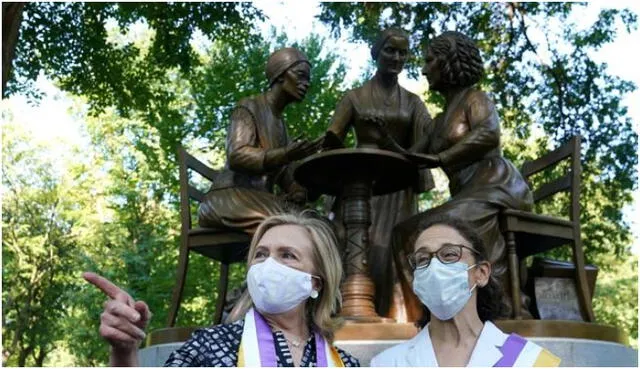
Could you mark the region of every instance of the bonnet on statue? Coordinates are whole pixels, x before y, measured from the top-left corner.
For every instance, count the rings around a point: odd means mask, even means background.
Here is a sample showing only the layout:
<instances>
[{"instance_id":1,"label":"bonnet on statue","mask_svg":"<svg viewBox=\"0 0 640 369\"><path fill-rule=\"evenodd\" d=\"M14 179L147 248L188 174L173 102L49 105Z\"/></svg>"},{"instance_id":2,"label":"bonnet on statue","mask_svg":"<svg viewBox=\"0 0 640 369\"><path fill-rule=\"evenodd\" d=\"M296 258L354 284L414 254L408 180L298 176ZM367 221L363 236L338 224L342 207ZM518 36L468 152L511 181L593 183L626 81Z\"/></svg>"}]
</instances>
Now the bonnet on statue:
<instances>
[{"instance_id":1,"label":"bonnet on statue","mask_svg":"<svg viewBox=\"0 0 640 369\"><path fill-rule=\"evenodd\" d=\"M266 76L269 82L269 86L272 86L278 78L290 68L303 62L311 65L306 55L298 49L291 47L283 48L276 51L271 54L267 62L265 70Z\"/></svg>"}]
</instances>

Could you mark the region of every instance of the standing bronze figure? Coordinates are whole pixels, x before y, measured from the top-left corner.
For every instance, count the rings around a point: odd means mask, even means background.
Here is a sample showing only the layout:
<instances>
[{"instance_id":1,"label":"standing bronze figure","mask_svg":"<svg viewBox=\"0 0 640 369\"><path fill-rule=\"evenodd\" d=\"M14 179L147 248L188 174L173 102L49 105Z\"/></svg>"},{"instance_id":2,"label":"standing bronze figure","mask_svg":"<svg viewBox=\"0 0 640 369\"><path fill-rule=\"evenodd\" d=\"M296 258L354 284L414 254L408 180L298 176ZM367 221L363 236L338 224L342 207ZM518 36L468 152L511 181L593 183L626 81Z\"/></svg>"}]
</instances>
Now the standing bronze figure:
<instances>
[{"instance_id":1,"label":"standing bronze figure","mask_svg":"<svg viewBox=\"0 0 640 369\"><path fill-rule=\"evenodd\" d=\"M269 90L262 94L242 99L235 108L231 116L231 122L227 136L227 159L225 167L207 194L199 209L199 223L201 227L216 228L220 227L238 229L253 235L260 222L270 215L281 213L284 209L284 200L290 200L295 203L303 203L307 196L306 190L293 180L293 171L289 164L317 152L319 142L312 142L303 139L291 141L288 136L282 113L288 104L303 101L309 87L311 66L305 54L294 48L283 48L270 55L266 67L266 74L269 84ZM283 198L273 195L276 185L286 194Z\"/></svg>"},{"instance_id":2,"label":"standing bronze figure","mask_svg":"<svg viewBox=\"0 0 640 369\"><path fill-rule=\"evenodd\" d=\"M494 275L502 280L504 286L508 288L506 281L506 259L505 242L499 230L498 213L505 208L524 210L531 210L533 200L529 187L515 166L503 157L500 146L500 125L495 105L486 93L475 87L483 72L483 64L479 50L470 38L458 32L446 32L431 41L426 50L423 73L427 78L431 89L443 95L446 101L444 112L437 116L429 133L410 150L423 154L430 167L441 167L449 178L450 200L442 205L419 214L398 225L394 231L394 247L403 248L408 255L411 243L407 241L420 222L442 213L452 218L461 219L471 223L484 240L490 261L493 265ZM403 282L408 284L410 280L408 276Z\"/></svg>"},{"instance_id":3,"label":"standing bronze figure","mask_svg":"<svg viewBox=\"0 0 640 369\"><path fill-rule=\"evenodd\" d=\"M377 70L373 78L364 83L361 87L348 91L336 108L325 142L325 146L339 146L349 130L353 126L358 148L377 148L400 152L405 152L423 136L431 122L431 118L422 100L399 85L398 78L408 57L409 47L409 39L404 31L397 29L387 29L381 33L371 50L371 56L376 62ZM404 293L396 282L393 257L390 245L390 237L393 226L417 213L417 193L432 189L433 183L430 173L428 170L421 172L420 179L414 186L387 195L375 196L371 199L370 247L368 256L369 270L375 285L376 307L378 314L390 317L400 321L406 321ZM342 202L338 202L334 208L338 229L341 229ZM411 292L409 298L416 299ZM419 305L419 301L415 300L415 305Z\"/></svg>"}]
</instances>

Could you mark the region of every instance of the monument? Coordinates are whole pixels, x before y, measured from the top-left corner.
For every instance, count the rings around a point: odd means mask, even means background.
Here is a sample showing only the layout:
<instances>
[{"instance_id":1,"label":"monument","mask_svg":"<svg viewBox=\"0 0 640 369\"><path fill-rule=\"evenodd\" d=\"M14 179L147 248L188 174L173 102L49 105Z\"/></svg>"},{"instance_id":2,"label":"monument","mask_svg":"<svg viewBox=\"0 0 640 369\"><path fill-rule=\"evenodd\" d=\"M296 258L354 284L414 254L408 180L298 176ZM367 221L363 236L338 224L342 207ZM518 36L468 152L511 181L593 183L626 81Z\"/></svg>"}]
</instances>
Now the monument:
<instances>
[{"instance_id":1,"label":"monument","mask_svg":"<svg viewBox=\"0 0 640 369\"><path fill-rule=\"evenodd\" d=\"M516 246L523 240L508 222L522 213L529 213L535 199L523 175L501 155L499 118L489 96L475 87L484 71L478 49L469 38L456 32L447 32L429 42L423 68L431 89L443 95L446 102L445 111L432 121L422 102L397 84L397 76L407 58L408 38L399 30L386 30L371 50L378 67L375 77L360 88L350 91L338 105L334 118L323 140L286 146L285 139L271 148L295 147L296 155L289 155L287 149L278 157L302 161L287 176L309 191L337 196L336 221L341 225L346 279L342 287L344 302L341 314L349 323L336 334L336 343L359 358L364 366L380 350L415 336L417 329L412 323L420 318L422 310L410 287L411 274L405 264L412 230L421 219L441 212L467 220L479 229L490 252L491 260L506 289L511 312L496 324L502 331L519 333L563 358L562 366L637 366L637 353L628 347L625 334L616 328L594 323L590 305L595 286L587 292L587 273L595 285L595 274L582 265L581 242L574 240L574 265L565 265L565 277L549 276L553 266L530 270L528 283L518 269L525 254ZM415 191L430 190L429 175L420 169L442 167L449 178L452 199L443 205L415 215ZM147 339L147 347L140 352L141 364L158 366L188 333L186 329L169 340L150 334ZM342 148L343 137L350 127L354 128L357 140L356 148ZM393 238L379 236L380 229L393 229ZM325 150L314 154L321 142ZM532 296L534 305L529 306L527 295ZM572 231L574 222L566 225ZM399 290L401 298L393 297Z\"/></svg>"}]
</instances>

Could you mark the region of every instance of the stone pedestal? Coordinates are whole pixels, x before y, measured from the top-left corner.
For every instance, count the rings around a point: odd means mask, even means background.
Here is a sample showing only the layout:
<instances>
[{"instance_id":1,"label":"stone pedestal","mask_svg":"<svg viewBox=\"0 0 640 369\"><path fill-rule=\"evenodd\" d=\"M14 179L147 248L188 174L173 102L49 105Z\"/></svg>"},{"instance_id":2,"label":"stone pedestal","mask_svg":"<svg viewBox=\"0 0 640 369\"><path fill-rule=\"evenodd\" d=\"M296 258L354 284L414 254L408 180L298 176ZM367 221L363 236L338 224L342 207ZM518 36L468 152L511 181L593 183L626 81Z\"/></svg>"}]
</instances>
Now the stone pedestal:
<instances>
[{"instance_id":1,"label":"stone pedestal","mask_svg":"<svg viewBox=\"0 0 640 369\"><path fill-rule=\"evenodd\" d=\"M638 367L638 352L632 348L616 343L584 339L550 338L531 338L531 340L544 347L562 359L561 366L570 367ZM336 341L336 345L350 353L359 359L362 366L368 366L371 358L380 352L392 346L403 342L403 340L351 340L347 341ZM140 366L151 367L157 367L162 366L172 351L180 347L181 343L173 343L150 346L139 351Z\"/></svg>"},{"instance_id":2,"label":"stone pedestal","mask_svg":"<svg viewBox=\"0 0 640 369\"><path fill-rule=\"evenodd\" d=\"M626 346L626 335L617 328L598 324L566 321L550 321L530 320L508 321L497 321L496 325L505 332L515 332L547 349L562 359L561 366L572 367L576 366L589 367L638 367L638 351ZM372 357L384 350L414 336L418 330L411 324L381 323L352 323L347 324L337 332L335 344L358 358L362 366L368 366ZM158 330L149 334L146 348L139 350L140 366L162 366L172 351L180 347L186 336L186 328L177 328L173 330Z\"/></svg>"},{"instance_id":3,"label":"stone pedestal","mask_svg":"<svg viewBox=\"0 0 640 369\"><path fill-rule=\"evenodd\" d=\"M550 351L562 359L561 366L566 367L638 367L638 352L632 348L616 343L584 339L552 338L538 337L529 339ZM362 366L368 366L371 358L380 352L404 341L400 340L364 340L360 341L335 341L336 345L358 358Z\"/></svg>"}]
</instances>

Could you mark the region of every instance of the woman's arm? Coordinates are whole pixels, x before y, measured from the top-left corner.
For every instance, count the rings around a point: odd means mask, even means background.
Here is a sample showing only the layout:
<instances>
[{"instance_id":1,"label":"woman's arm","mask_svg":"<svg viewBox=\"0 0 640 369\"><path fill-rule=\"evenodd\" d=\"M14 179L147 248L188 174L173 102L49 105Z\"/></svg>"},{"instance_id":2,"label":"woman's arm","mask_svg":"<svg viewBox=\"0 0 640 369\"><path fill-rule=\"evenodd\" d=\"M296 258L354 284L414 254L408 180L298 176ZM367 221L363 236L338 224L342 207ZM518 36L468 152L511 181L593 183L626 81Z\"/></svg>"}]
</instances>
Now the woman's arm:
<instances>
[{"instance_id":1,"label":"woman's arm","mask_svg":"<svg viewBox=\"0 0 640 369\"><path fill-rule=\"evenodd\" d=\"M433 121L424 103L415 95L414 107L412 117L412 125L413 131L409 151L419 153L428 153L428 146L433 129Z\"/></svg>"},{"instance_id":2,"label":"woman's arm","mask_svg":"<svg viewBox=\"0 0 640 369\"><path fill-rule=\"evenodd\" d=\"M231 122L227 136L227 155L229 168L234 171L252 174L262 174L265 172L264 163L267 150L259 147L256 126L252 115L245 107L238 107L233 112L231 116Z\"/></svg>"},{"instance_id":3,"label":"woman's arm","mask_svg":"<svg viewBox=\"0 0 640 369\"><path fill-rule=\"evenodd\" d=\"M462 139L449 148L439 153L438 156L443 166L462 166L467 165L476 161L489 151L499 147L500 143L500 132L498 116L496 111L495 106L486 93L478 90L474 90L469 92L464 102L465 116L469 125L469 130Z\"/></svg>"},{"instance_id":4,"label":"woman's arm","mask_svg":"<svg viewBox=\"0 0 640 369\"><path fill-rule=\"evenodd\" d=\"M330 125L328 129L331 132L341 140L339 141L344 141L347 133L352 124L354 107L352 102L347 93L342 99L339 103L336 108Z\"/></svg>"},{"instance_id":5,"label":"woman's arm","mask_svg":"<svg viewBox=\"0 0 640 369\"><path fill-rule=\"evenodd\" d=\"M227 152L229 168L234 171L251 174L262 174L276 170L293 161L298 160L312 154L318 150L319 144L315 141L311 142L305 139L296 140L283 147L268 149L260 148L257 133L255 118L246 108L239 107L232 113L230 126L227 138Z\"/></svg>"}]
</instances>

